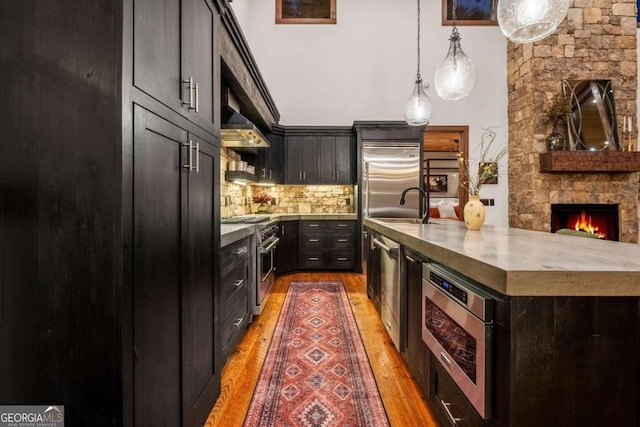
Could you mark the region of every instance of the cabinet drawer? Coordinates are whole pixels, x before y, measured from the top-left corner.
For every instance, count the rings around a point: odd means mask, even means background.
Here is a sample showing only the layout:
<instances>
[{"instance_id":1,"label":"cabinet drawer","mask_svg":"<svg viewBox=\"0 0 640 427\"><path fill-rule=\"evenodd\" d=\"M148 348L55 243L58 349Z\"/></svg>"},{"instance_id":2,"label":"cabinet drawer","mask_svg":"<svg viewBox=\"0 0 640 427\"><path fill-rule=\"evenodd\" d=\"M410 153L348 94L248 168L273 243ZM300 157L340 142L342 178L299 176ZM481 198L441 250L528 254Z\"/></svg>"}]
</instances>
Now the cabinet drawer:
<instances>
[{"instance_id":1,"label":"cabinet drawer","mask_svg":"<svg viewBox=\"0 0 640 427\"><path fill-rule=\"evenodd\" d=\"M220 286L220 293L219 297L223 308L228 299L237 292L244 292L246 295L246 289L248 289L248 262L246 261L237 264L228 273L221 277Z\"/></svg>"},{"instance_id":2,"label":"cabinet drawer","mask_svg":"<svg viewBox=\"0 0 640 427\"><path fill-rule=\"evenodd\" d=\"M301 250L299 263L301 268L322 268L325 266L324 257L324 252L321 250Z\"/></svg>"},{"instance_id":3,"label":"cabinet drawer","mask_svg":"<svg viewBox=\"0 0 640 427\"><path fill-rule=\"evenodd\" d=\"M300 230L303 231L309 231L322 230L326 229L327 225L327 221L301 221L300 224Z\"/></svg>"},{"instance_id":4,"label":"cabinet drawer","mask_svg":"<svg viewBox=\"0 0 640 427\"><path fill-rule=\"evenodd\" d=\"M309 232L303 232L300 237L300 244L302 248L321 248L325 247L326 233L318 232L319 233Z\"/></svg>"},{"instance_id":5,"label":"cabinet drawer","mask_svg":"<svg viewBox=\"0 0 640 427\"><path fill-rule=\"evenodd\" d=\"M248 302L245 294L245 298L240 298L223 319L220 324L220 334L221 344L225 358L232 349L230 346L234 347L241 333L246 327L249 321L248 308Z\"/></svg>"},{"instance_id":6,"label":"cabinet drawer","mask_svg":"<svg viewBox=\"0 0 640 427\"><path fill-rule=\"evenodd\" d=\"M334 249L349 249L355 247L355 233L346 232L342 233L337 232L333 232L329 234L328 241L328 247Z\"/></svg>"},{"instance_id":7,"label":"cabinet drawer","mask_svg":"<svg viewBox=\"0 0 640 427\"><path fill-rule=\"evenodd\" d=\"M432 387L430 399L444 425L454 427L481 427L484 425L483 420L446 372L435 358L435 356L431 354L432 378Z\"/></svg>"},{"instance_id":8,"label":"cabinet drawer","mask_svg":"<svg viewBox=\"0 0 640 427\"><path fill-rule=\"evenodd\" d=\"M344 251L337 251L329 251L329 267L334 268L353 268L355 259L354 251L350 250Z\"/></svg>"},{"instance_id":9,"label":"cabinet drawer","mask_svg":"<svg viewBox=\"0 0 640 427\"><path fill-rule=\"evenodd\" d=\"M223 248L221 252L221 274L223 277L236 267L240 263L247 261L249 258L251 249L249 244L250 240L248 239L245 239L235 242Z\"/></svg>"},{"instance_id":10,"label":"cabinet drawer","mask_svg":"<svg viewBox=\"0 0 640 427\"><path fill-rule=\"evenodd\" d=\"M332 221L327 221L328 223L328 228L331 230L355 230L355 224L356 222L352 220L342 221L330 220Z\"/></svg>"}]
</instances>

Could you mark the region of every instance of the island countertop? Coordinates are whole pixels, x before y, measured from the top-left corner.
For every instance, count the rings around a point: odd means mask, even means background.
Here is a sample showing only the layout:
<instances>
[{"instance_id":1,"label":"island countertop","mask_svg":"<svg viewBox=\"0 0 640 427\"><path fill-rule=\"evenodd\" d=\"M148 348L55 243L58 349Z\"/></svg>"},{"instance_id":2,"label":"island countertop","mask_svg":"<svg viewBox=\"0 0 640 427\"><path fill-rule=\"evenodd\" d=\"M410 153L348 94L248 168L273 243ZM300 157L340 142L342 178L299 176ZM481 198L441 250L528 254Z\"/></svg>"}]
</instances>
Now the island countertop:
<instances>
[{"instance_id":1,"label":"island countertop","mask_svg":"<svg viewBox=\"0 0 640 427\"><path fill-rule=\"evenodd\" d=\"M388 222L378 219L364 219L364 225L424 255L434 261L445 265L504 295L519 296L640 296L640 245L511 228L485 226L479 231L469 231L462 222L447 220L435 220L428 225Z\"/></svg>"}]
</instances>

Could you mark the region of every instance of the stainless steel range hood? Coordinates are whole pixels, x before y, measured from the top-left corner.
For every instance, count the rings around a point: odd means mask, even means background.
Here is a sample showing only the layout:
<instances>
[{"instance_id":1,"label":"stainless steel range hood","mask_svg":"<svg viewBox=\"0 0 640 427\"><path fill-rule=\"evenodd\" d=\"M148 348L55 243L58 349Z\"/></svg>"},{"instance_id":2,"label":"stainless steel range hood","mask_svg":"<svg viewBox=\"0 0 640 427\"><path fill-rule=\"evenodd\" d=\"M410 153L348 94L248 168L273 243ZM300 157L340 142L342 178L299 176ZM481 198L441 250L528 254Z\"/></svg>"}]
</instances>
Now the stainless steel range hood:
<instances>
[{"instance_id":1,"label":"stainless steel range hood","mask_svg":"<svg viewBox=\"0 0 640 427\"><path fill-rule=\"evenodd\" d=\"M251 121L228 105L222 105L222 119L221 132L222 146L233 148L237 151L242 151L256 153L258 148L269 148L269 142L262 133Z\"/></svg>"}]
</instances>

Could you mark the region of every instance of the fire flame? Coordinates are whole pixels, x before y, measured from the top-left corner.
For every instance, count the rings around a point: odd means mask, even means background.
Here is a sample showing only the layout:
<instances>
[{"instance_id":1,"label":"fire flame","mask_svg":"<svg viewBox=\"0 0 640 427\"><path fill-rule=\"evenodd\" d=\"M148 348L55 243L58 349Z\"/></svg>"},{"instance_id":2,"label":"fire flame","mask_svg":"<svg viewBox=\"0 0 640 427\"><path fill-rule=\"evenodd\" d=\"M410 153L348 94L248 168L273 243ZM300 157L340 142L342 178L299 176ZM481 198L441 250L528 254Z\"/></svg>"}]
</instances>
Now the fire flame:
<instances>
[{"instance_id":1,"label":"fire flame","mask_svg":"<svg viewBox=\"0 0 640 427\"><path fill-rule=\"evenodd\" d=\"M586 215L585 211L582 211L576 222L574 227L576 231L581 231L596 235L600 239L606 239L606 234L599 232L599 227L594 225L590 215Z\"/></svg>"}]
</instances>

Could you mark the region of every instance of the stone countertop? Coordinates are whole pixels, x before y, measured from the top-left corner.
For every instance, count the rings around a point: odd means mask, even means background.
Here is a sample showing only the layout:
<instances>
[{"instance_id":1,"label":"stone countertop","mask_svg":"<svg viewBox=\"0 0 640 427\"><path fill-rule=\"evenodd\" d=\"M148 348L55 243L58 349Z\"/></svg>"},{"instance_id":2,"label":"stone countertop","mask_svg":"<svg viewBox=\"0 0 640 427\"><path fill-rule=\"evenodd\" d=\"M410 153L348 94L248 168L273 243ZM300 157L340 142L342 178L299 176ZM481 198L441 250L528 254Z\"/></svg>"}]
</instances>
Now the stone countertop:
<instances>
[{"instance_id":1,"label":"stone countertop","mask_svg":"<svg viewBox=\"0 0 640 427\"><path fill-rule=\"evenodd\" d=\"M256 231L255 224L221 224L221 248L226 246L242 239L246 237L254 235Z\"/></svg>"},{"instance_id":2,"label":"stone countertop","mask_svg":"<svg viewBox=\"0 0 640 427\"><path fill-rule=\"evenodd\" d=\"M486 225L479 231L468 231L463 222L438 220L426 225L385 222L377 219L365 219L364 225L430 258L451 268L504 295L519 296L640 296L640 245L511 228L495 227Z\"/></svg>"},{"instance_id":3,"label":"stone countertop","mask_svg":"<svg viewBox=\"0 0 640 427\"><path fill-rule=\"evenodd\" d=\"M283 221L304 220L357 220L359 216L355 213L270 213L268 214L253 214L241 215L238 217L258 217L265 216Z\"/></svg>"}]
</instances>

